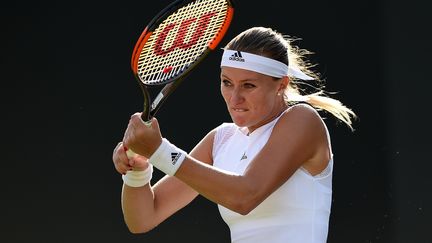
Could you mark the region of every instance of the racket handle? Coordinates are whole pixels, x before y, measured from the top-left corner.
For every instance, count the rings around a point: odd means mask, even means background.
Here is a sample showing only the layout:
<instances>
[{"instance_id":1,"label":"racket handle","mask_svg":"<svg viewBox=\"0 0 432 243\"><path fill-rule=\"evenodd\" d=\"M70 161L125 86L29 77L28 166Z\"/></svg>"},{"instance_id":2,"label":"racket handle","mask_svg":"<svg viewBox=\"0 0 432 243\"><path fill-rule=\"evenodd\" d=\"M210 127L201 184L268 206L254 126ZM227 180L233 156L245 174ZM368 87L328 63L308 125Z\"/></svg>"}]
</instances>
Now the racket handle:
<instances>
[{"instance_id":1,"label":"racket handle","mask_svg":"<svg viewBox=\"0 0 432 243\"><path fill-rule=\"evenodd\" d=\"M132 151L132 150L125 147L124 149L125 149L126 154L129 159L134 157L136 154L136 153Z\"/></svg>"},{"instance_id":2,"label":"racket handle","mask_svg":"<svg viewBox=\"0 0 432 243\"><path fill-rule=\"evenodd\" d=\"M151 127L152 121L151 119L147 121L145 121L141 119L144 125L148 126L146 127Z\"/></svg>"}]
</instances>

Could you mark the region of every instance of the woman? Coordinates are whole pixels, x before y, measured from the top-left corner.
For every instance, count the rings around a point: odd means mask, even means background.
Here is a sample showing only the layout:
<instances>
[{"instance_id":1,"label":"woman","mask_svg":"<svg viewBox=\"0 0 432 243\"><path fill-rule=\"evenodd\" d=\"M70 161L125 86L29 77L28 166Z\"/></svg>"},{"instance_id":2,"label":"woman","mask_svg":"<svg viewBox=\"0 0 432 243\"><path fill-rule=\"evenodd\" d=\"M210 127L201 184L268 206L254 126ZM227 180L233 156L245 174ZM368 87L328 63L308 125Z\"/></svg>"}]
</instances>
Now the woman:
<instances>
[{"instance_id":1,"label":"woman","mask_svg":"<svg viewBox=\"0 0 432 243\"><path fill-rule=\"evenodd\" d=\"M189 203L199 194L218 204L221 215L230 228L232 242L302 242L326 242L331 205L333 156L328 131L317 110L325 110L344 122L352 129L351 120L356 115L337 100L324 96L322 90L312 94L301 94L298 84L318 78L310 69L310 65L303 59L307 51L291 46L291 40L270 28L254 27L241 33L226 45L221 64L221 92L233 122L221 124L206 135L189 154L180 149L161 136L158 122L154 117L150 126L145 126L138 113L132 116L122 142L114 149L113 160L117 171L123 175L122 207L126 224L133 233L147 232ZM153 185L150 184L153 166L168 174ZM130 148L140 155L127 156L124 147Z\"/></svg>"}]
</instances>

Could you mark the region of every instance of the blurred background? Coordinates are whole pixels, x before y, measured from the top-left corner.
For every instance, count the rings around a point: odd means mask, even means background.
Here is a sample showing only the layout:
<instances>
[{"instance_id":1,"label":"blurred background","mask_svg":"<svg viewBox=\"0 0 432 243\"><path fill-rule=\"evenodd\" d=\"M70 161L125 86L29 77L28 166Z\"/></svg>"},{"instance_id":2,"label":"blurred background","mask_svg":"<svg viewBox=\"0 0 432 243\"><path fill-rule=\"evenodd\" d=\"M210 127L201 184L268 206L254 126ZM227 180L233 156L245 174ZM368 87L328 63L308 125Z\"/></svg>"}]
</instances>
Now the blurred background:
<instances>
[{"instance_id":1,"label":"blurred background","mask_svg":"<svg viewBox=\"0 0 432 243\"><path fill-rule=\"evenodd\" d=\"M1 55L1 154L0 243L115 242L229 242L229 230L221 218L215 204L200 197L148 234L136 235L129 233L123 221L120 204L121 176L115 171L111 158L113 147L121 140L131 114L142 109L142 95L130 69L130 57L135 43L147 23L171 1L58 1L6 2L0 7ZM352 1L255 1L237 0L233 23L220 47L240 32L252 26L266 26L300 39L296 44L315 53L310 58L327 82L326 89L357 113L360 118L354 123L355 133L328 115L325 120L331 133L335 158L333 201L328 243L421 243L432 242L430 218L432 214L430 139L432 118L429 114L431 82L429 75L432 37L430 3L426 1L376 0ZM211 128L230 120L219 92L219 65L221 52L215 51L204 61L165 103L158 115L163 135L188 152ZM163 175L157 170L154 181Z\"/></svg>"}]
</instances>

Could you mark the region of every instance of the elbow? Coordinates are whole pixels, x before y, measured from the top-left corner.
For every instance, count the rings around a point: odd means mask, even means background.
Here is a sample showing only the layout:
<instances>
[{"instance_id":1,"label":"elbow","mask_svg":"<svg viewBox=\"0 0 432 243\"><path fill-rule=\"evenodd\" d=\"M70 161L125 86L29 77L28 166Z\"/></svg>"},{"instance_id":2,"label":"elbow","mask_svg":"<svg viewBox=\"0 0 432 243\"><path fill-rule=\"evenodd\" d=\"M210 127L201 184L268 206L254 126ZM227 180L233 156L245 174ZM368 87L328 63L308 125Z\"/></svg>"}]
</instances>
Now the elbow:
<instances>
[{"instance_id":1,"label":"elbow","mask_svg":"<svg viewBox=\"0 0 432 243\"><path fill-rule=\"evenodd\" d=\"M228 208L233 211L242 215L246 215L250 213L253 210L260 204L262 200L260 198L258 191L254 189L249 189L251 190L246 190L242 193L238 194L232 198L230 205Z\"/></svg>"},{"instance_id":2,"label":"elbow","mask_svg":"<svg viewBox=\"0 0 432 243\"><path fill-rule=\"evenodd\" d=\"M232 209L233 211L244 216L250 213L250 212L254 209L245 205L239 205Z\"/></svg>"},{"instance_id":3,"label":"elbow","mask_svg":"<svg viewBox=\"0 0 432 243\"><path fill-rule=\"evenodd\" d=\"M130 233L135 234L142 234L150 232L150 231L156 227L156 225L147 225L143 224L139 225L128 223L126 222L127 227Z\"/></svg>"},{"instance_id":4,"label":"elbow","mask_svg":"<svg viewBox=\"0 0 432 243\"><path fill-rule=\"evenodd\" d=\"M254 209L256 208L257 204L253 203L253 201L245 200L246 201L242 201L235 204L231 210L232 210L235 212L244 216L248 214Z\"/></svg>"},{"instance_id":5,"label":"elbow","mask_svg":"<svg viewBox=\"0 0 432 243\"><path fill-rule=\"evenodd\" d=\"M130 233L138 235L139 234L143 234L148 232L152 230L147 228L142 228L128 227Z\"/></svg>"}]
</instances>

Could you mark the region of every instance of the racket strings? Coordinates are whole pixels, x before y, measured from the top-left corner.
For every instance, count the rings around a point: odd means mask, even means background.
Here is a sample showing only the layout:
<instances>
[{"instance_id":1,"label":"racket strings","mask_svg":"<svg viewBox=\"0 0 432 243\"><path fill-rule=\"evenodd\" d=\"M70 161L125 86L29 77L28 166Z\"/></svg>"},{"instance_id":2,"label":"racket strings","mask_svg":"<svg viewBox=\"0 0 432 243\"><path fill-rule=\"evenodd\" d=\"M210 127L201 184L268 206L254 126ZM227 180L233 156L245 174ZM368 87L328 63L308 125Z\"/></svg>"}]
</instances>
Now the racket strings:
<instances>
[{"instance_id":1,"label":"racket strings","mask_svg":"<svg viewBox=\"0 0 432 243\"><path fill-rule=\"evenodd\" d=\"M162 72L158 72L156 78L157 80L171 78L169 77L174 76L181 71L186 68L188 63L192 63L197 55L196 52L200 53L201 50L198 48L194 48L187 52L183 51L183 52L179 51L171 53L172 59L164 58L162 63L159 63L160 65L165 67L169 65L174 69L167 75ZM167 21L168 23L171 21L177 21L176 17L182 18L187 13L191 11L194 6L189 5L184 8L180 10L177 16L172 15ZM164 41L169 44L168 46L173 44L176 37L176 35L172 35ZM189 30L185 37L186 42L191 39L194 32ZM192 23L196 26L190 26L191 30L198 28L199 22ZM204 38L200 38L201 43L197 43L196 46L199 47L203 45ZM177 61L173 63L170 63L171 60ZM205 11L205 8L201 8L201 11ZM194 12L198 14L202 13L198 11ZM179 29L177 32L184 31ZM195 53L191 52L195 49ZM160 77L163 75L164 77Z\"/></svg>"},{"instance_id":2,"label":"racket strings","mask_svg":"<svg viewBox=\"0 0 432 243\"><path fill-rule=\"evenodd\" d=\"M197 0L179 9L171 15L158 26L145 44L140 54L138 62L138 74L141 80L146 84L159 84L164 83L178 75L188 68L192 64L203 54L209 45L216 37L223 26L226 18L228 6L226 0ZM161 37L165 37L161 43Z\"/></svg>"}]
</instances>

